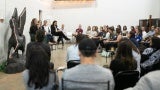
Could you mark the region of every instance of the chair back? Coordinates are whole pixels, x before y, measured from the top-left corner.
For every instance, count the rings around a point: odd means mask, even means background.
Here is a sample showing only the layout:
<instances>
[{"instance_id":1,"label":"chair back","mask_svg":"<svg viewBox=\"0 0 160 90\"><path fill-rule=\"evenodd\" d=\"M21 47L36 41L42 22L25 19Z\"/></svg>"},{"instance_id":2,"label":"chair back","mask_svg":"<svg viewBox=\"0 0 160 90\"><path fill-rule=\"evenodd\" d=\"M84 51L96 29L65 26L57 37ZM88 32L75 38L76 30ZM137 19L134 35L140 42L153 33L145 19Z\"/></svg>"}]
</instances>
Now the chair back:
<instances>
[{"instance_id":1,"label":"chair back","mask_svg":"<svg viewBox=\"0 0 160 90\"><path fill-rule=\"evenodd\" d=\"M122 90L129 87L132 87L138 82L139 78L139 71L121 71L123 72L119 72L115 77L115 90Z\"/></svg>"},{"instance_id":2,"label":"chair back","mask_svg":"<svg viewBox=\"0 0 160 90\"><path fill-rule=\"evenodd\" d=\"M65 80L62 78L62 90L110 90L111 86L110 88L110 81L102 82L90 82L86 81L88 82L79 81Z\"/></svg>"},{"instance_id":3,"label":"chair back","mask_svg":"<svg viewBox=\"0 0 160 90\"><path fill-rule=\"evenodd\" d=\"M80 64L80 60L71 60L67 62L67 67L68 69L73 67L79 64Z\"/></svg>"}]
</instances>

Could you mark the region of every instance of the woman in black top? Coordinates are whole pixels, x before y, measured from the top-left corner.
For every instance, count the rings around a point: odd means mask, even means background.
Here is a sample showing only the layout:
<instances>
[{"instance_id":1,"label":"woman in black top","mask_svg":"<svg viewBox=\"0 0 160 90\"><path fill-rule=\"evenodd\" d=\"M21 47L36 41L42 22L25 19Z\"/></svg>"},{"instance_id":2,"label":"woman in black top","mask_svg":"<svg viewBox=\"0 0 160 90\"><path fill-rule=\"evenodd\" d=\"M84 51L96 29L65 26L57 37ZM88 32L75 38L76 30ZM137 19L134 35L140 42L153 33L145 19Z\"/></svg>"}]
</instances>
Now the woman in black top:
<instances>
[{"instance_id":1,"label":"woman in black top","mask_svg":"<svg viewBox=\"0 0 160 90\"><path fill-rule=\"evenodd\" d=\"M38 20L35 18L33 18L31 22L30 31L29 32L31 40L31 42L34 42L35 40L36 31L38 30Z\"/></svg>"},{"instance_id":2,"label":"woman in black top","mask_svg":"<svg viewBox=\"0 0 160 90\"><path fill-rule=\"evenodd\" d=\"M134 70L138 69L137 68L137 64L132 55L132 47L129 46L131 45L128 45L127 41L121 41L118 46L118 49L116 53L115 59L112 61L111 60L110 69L112 70L113 76L116 76L117 73L121 71Z\"/></svg>"},{"instance_id":3,"label":"woman in black top","mask_svg":"<svg viewBox=\"0 0 160 90\"><path fill-rule=\"evenodd\" d=\"M62 40L62 45L63 43L63 38L66 40L71 40L66 36L65 35L62 31L58 29L57 25L57 21L53 21L52 25L51 26L51 33L54 37L55 34L55 36L59 36L58 40L57 41L58 45L61 40Z\"/></svg>"}]
</instances>

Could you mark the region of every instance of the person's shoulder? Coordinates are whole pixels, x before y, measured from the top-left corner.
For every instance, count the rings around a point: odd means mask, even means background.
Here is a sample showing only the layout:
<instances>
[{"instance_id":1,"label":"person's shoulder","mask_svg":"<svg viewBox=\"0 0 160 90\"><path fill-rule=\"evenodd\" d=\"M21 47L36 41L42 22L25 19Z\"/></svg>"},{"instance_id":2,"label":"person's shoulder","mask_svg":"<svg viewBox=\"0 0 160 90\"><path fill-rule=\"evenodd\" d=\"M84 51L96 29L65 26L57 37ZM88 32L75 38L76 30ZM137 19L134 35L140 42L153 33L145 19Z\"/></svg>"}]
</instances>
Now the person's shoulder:
<instances>
[{"instance_id":1,"label":"person's shoulder","mask_svg":"<svg viewBox=\"0 0 160 90\"><path fill-rule=\"evenodd\" d=\"M160 70L156 70L158 71L153 71L145 75L144 77L148 78L152 78L157 77L157 79L160 75Z\"/></svg>"}]
</instances>

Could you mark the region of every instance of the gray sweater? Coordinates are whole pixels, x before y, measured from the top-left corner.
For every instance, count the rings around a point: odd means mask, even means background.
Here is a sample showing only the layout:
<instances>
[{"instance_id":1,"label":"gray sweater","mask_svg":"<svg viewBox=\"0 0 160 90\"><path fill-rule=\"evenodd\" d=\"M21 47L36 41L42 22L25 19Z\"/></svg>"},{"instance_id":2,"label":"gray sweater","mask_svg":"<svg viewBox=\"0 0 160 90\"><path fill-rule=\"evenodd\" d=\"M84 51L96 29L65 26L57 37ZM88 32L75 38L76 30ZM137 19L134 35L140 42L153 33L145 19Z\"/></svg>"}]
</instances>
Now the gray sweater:
<instances>
[{"instance_id":1,"label":"gray sweater","mask_svg":"<svg viewBox=\"0 0 160 90\"><path fill-rule=\"evenodd\" d=\"M49 81L48 85L44 87L41 89L34 89L34 85L31 87L29 87L27 83L28 83L29 77L29 70L24 70L23 73L23 77L26 88L26 90L52 90L53 84L55 83L54 80L54 76L55 78L54 73L51 72L49 75ZM58 77L56 74L56 81L58 85Z\"/></svg>"},{"instance_id":2,"label":"gray sweater","mask_svg":"<svg viewBox=\"0 0 160 90\"><path fill-rule=\"evenodd\" d=\"M110 70L97 65L87 65L81 64L73 68L69 69L65 71L62 78L63 78L63 86L61 87L65 88L62 90L108 90L108 88L110 88L109 90L114 90L114 81L113 76Z\"/></svg>"},{"instance_id":3,"label":"gray sweater","mask_svg":"<svg viewBox=\"0 0 160 90\"><path fill-rule=\"evenodd\" d=\"M142 77L136 85L135 87L126 89L124 90L160 90L160 70L158 71L151 72Z\"/></svg>"}]
</instances>

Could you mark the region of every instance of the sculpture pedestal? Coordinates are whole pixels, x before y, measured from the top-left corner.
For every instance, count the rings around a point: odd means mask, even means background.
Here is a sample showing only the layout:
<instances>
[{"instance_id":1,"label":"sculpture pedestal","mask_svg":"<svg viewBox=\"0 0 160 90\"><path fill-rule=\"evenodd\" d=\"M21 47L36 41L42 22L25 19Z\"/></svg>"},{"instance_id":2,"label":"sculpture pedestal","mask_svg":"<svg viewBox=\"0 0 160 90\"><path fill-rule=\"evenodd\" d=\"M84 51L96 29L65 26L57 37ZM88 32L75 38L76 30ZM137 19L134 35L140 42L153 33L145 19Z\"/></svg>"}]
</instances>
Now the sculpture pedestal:
<instances>
[{"instance_id":1,"label":"sculpture pedestal","mask_svg":"<svg viewBox=\"0 0 160 90\"><path fill-rule=\"evenodd\" d=\"M13 59L10 59L6 62L8 63L5 69L5 73L12 74L22 72L25 68L25 56L19 55L19 57L18 59L15 55Z\"/></svg>"}]
</instances>

